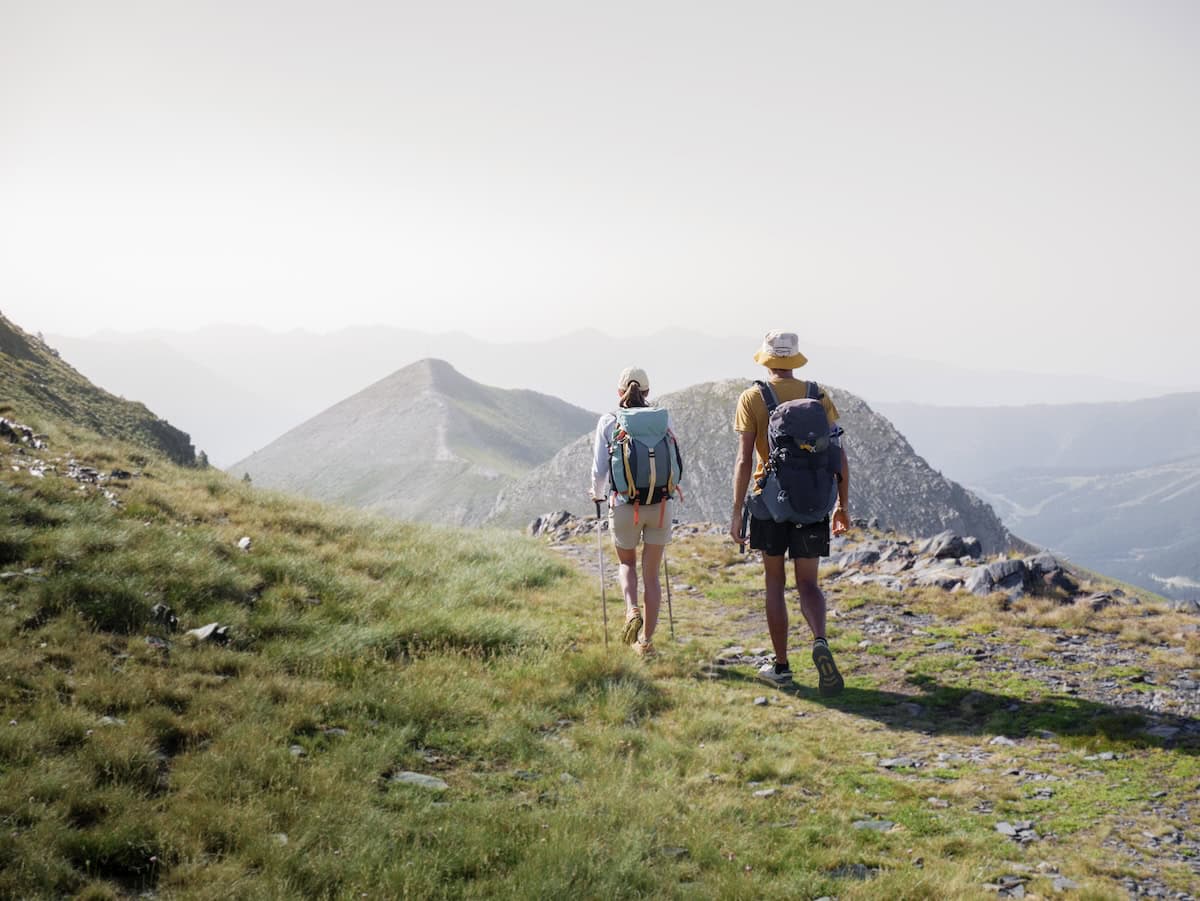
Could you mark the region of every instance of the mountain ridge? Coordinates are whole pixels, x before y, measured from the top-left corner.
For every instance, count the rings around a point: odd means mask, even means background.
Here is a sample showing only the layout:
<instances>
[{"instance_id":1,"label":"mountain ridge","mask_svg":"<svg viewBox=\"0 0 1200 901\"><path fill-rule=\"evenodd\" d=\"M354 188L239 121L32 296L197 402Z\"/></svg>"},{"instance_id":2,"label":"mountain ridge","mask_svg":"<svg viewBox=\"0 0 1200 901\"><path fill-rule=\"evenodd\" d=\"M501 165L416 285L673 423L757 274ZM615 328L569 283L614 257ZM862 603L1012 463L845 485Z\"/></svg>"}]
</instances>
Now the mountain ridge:
<instances>
[{"instance_id":1,"label":"mountain ridge","mask_svg":"<svg viewBox=\"0 0 1200 901\"><path fill-rule=\"evenodd\" d=\"M851 515L864 518L878 517L886 526L921 537L949 529L978 538L989 553L1013 546L1014 540L985 502L931 468L891 424L852 393L829 387L829 391L839 409L851 471L850 484ZM683 450L685 502L672 510L672 516L684 522L727 521L732 503L732 475L736 444L732 421L736 400L749 383L734 379L704 383L657 398L661 405L671 410L675 431ZM485 521L510 526L523 525L548 510L563 510L585 516L590 502L585 493L591 469L592 434L577 437L550 460L502 492Z\"/></svg>"}]
</instances>

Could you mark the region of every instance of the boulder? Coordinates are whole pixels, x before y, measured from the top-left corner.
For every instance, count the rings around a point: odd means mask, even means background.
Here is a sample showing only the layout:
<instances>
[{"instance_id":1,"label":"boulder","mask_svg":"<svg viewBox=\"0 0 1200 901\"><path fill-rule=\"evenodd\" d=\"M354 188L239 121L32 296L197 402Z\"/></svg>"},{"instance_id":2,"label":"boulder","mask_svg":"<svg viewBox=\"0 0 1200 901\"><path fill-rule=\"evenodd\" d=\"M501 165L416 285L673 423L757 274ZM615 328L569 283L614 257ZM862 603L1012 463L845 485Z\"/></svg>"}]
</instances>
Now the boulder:
<instances>
[{"instance_id":1,"label":"boulder","mask_svg":"<svg viewBox=\"0 0 1200 901\"><path fill-rule=\"evenodd\" d=\"M880 552L872 547L865 547L850 552L841 556L837 562L844 568L866 566L876 563L880 558Z\"/></svg>"},{"instance_id":2,"label":"boulder","mask_svg":"<svg viewBox=\"0 0 1200 901\"><path fill-rule=\"evenodd\" d=\"M980 559L983 555L983 550L982 545L978 538L973 536L969 536L963 539L963 544L964 554L961 556L966 556L975 559Z\"/></svg>"},{"instance_id":3,"label":"boulder","mask_svg":"<svg viewBox=\"0 0 1200 901\"><path fill-rule=\"evenodd\" d=\"M983 596L991 593L994 589L995 584L988 565L982 565L974 568L963 585L966 590L976 595Z\"/></svg>"},{"instance_id":4,"label":"boulder","mask_svg":"<svg viewBox=\"0 0 1200 901\"><path fill-rule=\"evenodd\" d=\"M1019 559L1002 559L989 564L987 568L995 589L1007 591L1023 588L1026 582L1028 571L1024 561Z\"/></svg>"},{"instance_id":5,"label":"boulder","mask_svg":"<svg viewBox=\"0 0 1200 901\"><path fill-rule=\"evenodd\" d=\"M963 538L951 530L946 530L932 537L924 547L923 553L938 559L946 559L967 556L966 549Z\"/></svg>"},{"instance_id":6,"label":"boulder","mask_svg":"<svg viewBox=\"0 0 1200 901\"><path fill-rule=\"evenodd\" d=\"M528 529L530 536L538 536L554 532L567 526L574 518L569 511L557 511L544 514L533 520Z\"/></svg>"}]
</instances>

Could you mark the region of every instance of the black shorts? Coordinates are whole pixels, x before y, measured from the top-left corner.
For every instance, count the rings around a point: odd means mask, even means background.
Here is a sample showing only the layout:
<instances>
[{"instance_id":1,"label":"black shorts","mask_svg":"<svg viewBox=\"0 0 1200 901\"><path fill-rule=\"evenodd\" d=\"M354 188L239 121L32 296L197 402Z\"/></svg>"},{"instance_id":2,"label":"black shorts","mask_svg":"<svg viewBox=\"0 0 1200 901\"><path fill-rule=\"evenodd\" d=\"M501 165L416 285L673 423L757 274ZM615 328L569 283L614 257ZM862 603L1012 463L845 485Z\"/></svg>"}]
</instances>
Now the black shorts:
<instances>
[{"instance_id":1,"label":"black shorts","mask_svg":"<svg viewBox=\"0 0 1200 901\"><path fill-rule=\"evenodd\" d=\"M751 516L749 542L750 548L758 550L769 556L782 556L786 552L791 559L827 557L830 553L830 520L827 518L821 522L810 524L777 523L772 520L760 520Z\"/></svg>"}]
</instances>

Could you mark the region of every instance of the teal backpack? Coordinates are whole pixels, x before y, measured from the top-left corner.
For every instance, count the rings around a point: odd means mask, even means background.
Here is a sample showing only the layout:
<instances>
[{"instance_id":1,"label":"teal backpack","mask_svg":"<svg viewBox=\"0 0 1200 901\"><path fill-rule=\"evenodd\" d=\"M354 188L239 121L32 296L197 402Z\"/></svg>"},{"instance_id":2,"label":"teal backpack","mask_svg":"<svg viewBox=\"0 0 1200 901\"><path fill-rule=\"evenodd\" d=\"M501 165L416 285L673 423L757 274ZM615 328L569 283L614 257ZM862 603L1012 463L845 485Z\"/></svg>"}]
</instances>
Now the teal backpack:
<instances>
[{"instance_id":1,"label":"teal backpack","mask_svg":"<svg viewBox=\"0 0 1200 901\"><path fill-rule=\"evenodd\" d=\"M617 420L612 442L609 447L610 476L613 489L625 502L637 505L658 503L670 497L675 491L682 476L683 464L677 441L667 425L667 410L653 407L623 408L616 413ZM664 504L660 517L666 513Z\"/></svg>"}]
</instances>

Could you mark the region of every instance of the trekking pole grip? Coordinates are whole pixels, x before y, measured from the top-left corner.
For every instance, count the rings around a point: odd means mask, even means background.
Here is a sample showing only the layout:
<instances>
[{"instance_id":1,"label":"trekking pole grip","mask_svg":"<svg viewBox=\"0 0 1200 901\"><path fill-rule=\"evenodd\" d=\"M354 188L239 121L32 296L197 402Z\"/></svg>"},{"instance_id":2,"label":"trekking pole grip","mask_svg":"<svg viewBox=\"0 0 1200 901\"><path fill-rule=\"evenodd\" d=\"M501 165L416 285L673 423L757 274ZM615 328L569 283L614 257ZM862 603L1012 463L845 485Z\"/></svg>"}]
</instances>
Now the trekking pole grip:
<instances>
[{"instance_id":1,"label":"trekking pole grip","mask_svg":"<svg viewBox=\"0 0 1200 901\"><path fill-rule=\"evenodd\" d=\"M601 501L597 499L593 499L594 501L597 521L601 518Z\"/></svg>"}]
</instances>

